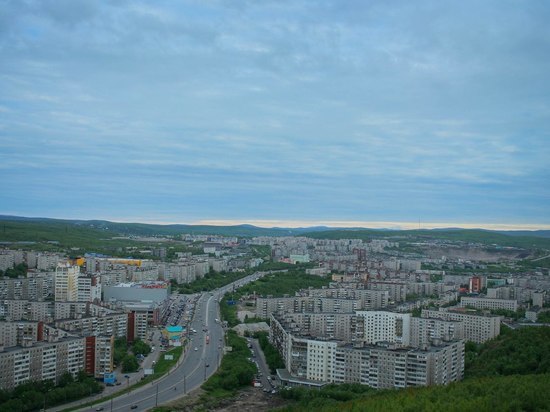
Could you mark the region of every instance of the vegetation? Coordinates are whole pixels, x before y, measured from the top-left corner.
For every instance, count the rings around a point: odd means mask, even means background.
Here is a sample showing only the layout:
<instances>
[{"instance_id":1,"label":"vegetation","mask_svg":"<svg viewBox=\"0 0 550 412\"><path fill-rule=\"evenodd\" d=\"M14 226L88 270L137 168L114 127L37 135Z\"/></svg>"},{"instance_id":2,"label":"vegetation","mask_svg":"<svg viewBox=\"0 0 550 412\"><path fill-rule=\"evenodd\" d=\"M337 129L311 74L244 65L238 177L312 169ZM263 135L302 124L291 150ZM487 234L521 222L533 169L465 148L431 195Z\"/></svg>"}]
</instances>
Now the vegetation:
<instances>
[{"instance_id":1,"label":"vegetation","mask_svg":"<svg viewBox=\"0 0 550 412\"><path fill-rule=\"evenodd\" d=\"M144 380L147 382L157 379L169 371L172 367L176 365L180 357L183 352L183 347L179 346L181 347L176 347L166 352L162 355L159 358L153 369L153 375L147 376ZM164 355L172 355L174 359L170 360L166 360Z\"/></svg>"},{"instance_id":2,"label":"vegetation","mask_svg":"<svg viewBox=\"0 0 550 412\"><path fill-rule=\"evenodd\" d=\"M136 355L146 355L150 353L151 347L139 339L136 339L131 347L129 347L125 337L121 337L114 340L114 352L113 356L114 364L117 365L122 364L122 372L136 372L139 368L139 364ZM128 352L130 349L131 353Z\"/></svg>"},{"instance_id":3,"label":"vegetation","mask_svg":"<svg viewBox=\"0 0 550 412\"><path fill-rule=\"evenodd\" d=\"M202 278L196 280L188 284L181 285L175 284L181 294L189 294L217 289L249 275L252 271L238 272L219 272L211 271Z\"/></svg>"},{"instance_id":4,"label":"vegetation","mask_svg":"<svg viewBox=\"0 0 550 412\"><path fill-rule=\"evenodd\" d=\"M65 374L61 377L59 385L55 386L53 381L49 381L31 382L23 384L10 391L0 390L0 410L5 411L20 411L22 412L39 410L45 407L48 408L60 404L80 399L94 394L99 393L103 390L103 386L93 378L87 376L85 372L80 372L75 380L69 372Z\"/></svg>"},{"instance_id":5,"label":"vegetation","mask_svg":"<svg viewBox=\"0 0 550 412\"><path fill-rule=\"evenodd\" d=\"M276 369L280 369L285 368L285 365L283 359L277 350L269 341L267 332L258 332L254 335L258 340L261 348L264 354L267 364L269 367L272 374L276 373Z\"/></svg>"},{"instance_id":6,"label":"vegetation","mask_svg":"<svg viewBox=\"0 0 550 412\"><path fill-rule=\"evenodd\" d=\"M466 367L466 377L475 377L520 374L550 374L550 327L525 327L515 330L503 329L501 335L496 338L478 346L467 346Z\"/></svg>"},{"instance_id":7,"label":"vegetation","mask_svg":"<svg viewBox=\"0 0 550 412\"><path fill-rule=\"evenodd\" d=\"M521 308L516 311L509 310L503 309L494 309L490 311L492 315L493 314L516 320L525 318L525 309Z\"/></svg>"},{"instance_id":8,"label":"vegetation","mask_svg":"<svg viewBox=\"0 0 550 412\"><path fill-rule=\"evenodd\" d=\"M543 312L539 312L538 316L537 317L537 322L544 323L550 323L550 311L547 311Z\"/></svg>"},{"instance_id":9,"label":"vegetation","mask_svg":"<svg viewBox=\"0 0 550 412\"><path fill-rule=\"evenodd\" d=\"M285 411L404 411L448 411L452 412L473 411L540 411L547 410L550 403L550 375L511 376L473 379L444 386L440 386L399 390L388 390L376 392L372 390L357 394L351 390L343 391L330 387L324 388L319 391L311 391L302 396L297 389L282 392L282 396L297 400L297 404L283 409Z\"/></svg>"},{"instance_id":10,"label":"vegetation","mask_svg":"<svg viewBox=\"0 0 550 412\"><path fill-rule=\"evenodd\" d=\"M266 296L270 295L277 296L292 295L301 289L310 287L319 288L323 286L327 286L331 282L330 277L323 277L311 275L307 275L303 269L295 269L287 272L277 273L265 276L240 288L234 295L237 299L242 296L254 294L262 296Z\"/></svg>"},{"instance_id":11,"label":"vegetation","mask_svg":"<svg viewBox=\"0 0 550 412\"><path fill-rule=\"evenodd\" d=\"M347 384L335 385L333 384L325 386L318 390L299 387L281 391L280 394L283 398L295 401L292 406L283 410L293 411L302 410L314 410L320 406L329 405L337 410L341 402L349 401L373 394L377 391L369 386L358 384Z\"/></svg>"},{"instance_id":12,"label":"vegetation","mask_svg":"<svg viewBox=\"0 0 550 412\"><path fill-rule=\"evenodd\" d=\"M233 299L233 293L226 293L223 297L220 303L220 313L221 319L227 322L228 326L232 327L238 325L240 322L237 316L237 308L236 303Z\"/></svg>"},{"instance_id":13,"label":"vegetation","mask_svg":"<svg viewBox=\"0 0 550 412\"><path fill-rule=\"evenodd\" d=\"M28 267L26 263L20 263L11 268L6 269L3 273L0 269L0 276L6 276L11 278L26 277L27 273Z\"/></svg>"},{"instance_id":14,"label":"vegetation","mask_svg":"<svg viewBox=\"0 0 550 412\"><path fill-rule=\"evenodd\" d=\"M247 359L252 355L244 338L240 337L234 331L229 330L226 336L226 345L232 347L231 351L224 355L220 366L216 373L209 378L201 387L207 392L202 399L205 407L214 400L217 399L232 396L236 390L242 387L251 385L254 377L257 372L256 365Z\"/></svg>"}]
</instances>

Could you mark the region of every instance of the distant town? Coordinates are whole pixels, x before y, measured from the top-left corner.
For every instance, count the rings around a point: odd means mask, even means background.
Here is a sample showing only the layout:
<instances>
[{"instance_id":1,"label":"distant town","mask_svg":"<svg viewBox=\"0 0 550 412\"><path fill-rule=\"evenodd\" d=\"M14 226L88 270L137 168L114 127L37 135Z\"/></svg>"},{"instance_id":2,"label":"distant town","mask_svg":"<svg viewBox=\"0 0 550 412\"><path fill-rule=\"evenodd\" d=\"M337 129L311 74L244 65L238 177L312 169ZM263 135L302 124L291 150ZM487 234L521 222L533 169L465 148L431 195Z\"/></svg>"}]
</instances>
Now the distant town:
<instances>
[{"instance_id":1,"label":"distant town","mask_svg":"<svg viewBox=\"0 0 550 412\"><path fill-rule=\"evenodd\" d=\"M117 247L115 256L80 247L66 247L51 240L31 242L5 241L0 252L0 390L11 391L26 384L48 381L53 385L24 410L45 409L68 402L77 407L98 406L98 411L113 405L113 400L103 400L101 396L122 394L151 381L147 392L132 391L131 400L114 399L123 407L143 410L180 398L215 376L225 356L234 356L235 338L245 341L246 383L267 398L294 387L319 389L332 384L358 384L377 389L403 388L449 384L464 379L468 345L481 345L498 337L506 329L538 328L550 324L550 252L542 248L529 248L437 238L437 231L425 237L386 234L384 238L357 239L350 230L347 238L336 239L304 236L261 236L251 237L187 234L168 236L121 235L112 240L129 244ZM67 379L75 383L88 382L88 390L62 399L53 392Z\"/></svg>"}]
</instances>

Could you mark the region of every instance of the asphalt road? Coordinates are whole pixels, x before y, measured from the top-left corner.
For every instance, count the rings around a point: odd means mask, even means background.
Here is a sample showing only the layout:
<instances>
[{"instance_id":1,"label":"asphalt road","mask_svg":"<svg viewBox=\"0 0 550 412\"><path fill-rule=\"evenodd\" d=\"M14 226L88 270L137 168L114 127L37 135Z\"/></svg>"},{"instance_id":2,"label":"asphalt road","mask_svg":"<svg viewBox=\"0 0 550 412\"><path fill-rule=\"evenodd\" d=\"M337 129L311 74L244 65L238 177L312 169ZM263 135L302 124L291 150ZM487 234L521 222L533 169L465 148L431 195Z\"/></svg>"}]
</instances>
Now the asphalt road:
<instances>
[{"instance_id":1,"label":"asphalt road","mask_svg":"<svg viewBox=\"0 0 550 412\"><path fill-rule=\"evenodd\" d=\"M216 371L222 358L224 332L221 324L215 320L220 318L218 302L226 292L263 276L261 273L256 273L212 292L203 294L196 303L193 320L187 329L188 333L194 328L197 332L190 335L191 342L188 346L183 358L175 369L168 374L153 383L131 391L109 401L86 408L79 409L81 411L90 411L102 407L106 411L122 411L133 410L137 412L146 410L153 407L179 398L199 386ZM207 334L211 339L207 345L206 341ZM132 405L137 407L131 409Z\"/></svg>"},{"instance_id":2,"label":"asphalt road","mask_svg":"<svg viewBox=\"0 0 550 412\"><path fill-rule=\"evenodd\" d=\"M273 379L268 379L271 375L269 367L266 362L265 357L261 348L258 340L250 337L250 342L254 351L254 355L252 359L255 361L258 367L258 371L262 373L262 375L260 378L260 382L262 383L263 389L267 389L271 392L272 390L276 390L277 388Z\"/></svg>"}]
</instances>

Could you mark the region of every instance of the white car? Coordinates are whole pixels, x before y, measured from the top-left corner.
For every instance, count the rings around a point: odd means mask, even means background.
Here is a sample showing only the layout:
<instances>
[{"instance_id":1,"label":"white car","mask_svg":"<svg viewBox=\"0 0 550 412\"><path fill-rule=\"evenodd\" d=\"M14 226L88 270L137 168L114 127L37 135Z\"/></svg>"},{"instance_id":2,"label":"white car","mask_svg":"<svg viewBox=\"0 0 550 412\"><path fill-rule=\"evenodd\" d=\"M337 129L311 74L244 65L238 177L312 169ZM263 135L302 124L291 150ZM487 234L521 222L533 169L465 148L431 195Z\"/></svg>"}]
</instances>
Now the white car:
<instances>
[{"instance_id":1,"label":"white car","mask_svg":"<svg viewBox=\"0 0 550 412\"><path fill-rule=\"evenodd\" d=\"M198 351L198 347L195 347L194 351Z\"/></svg>"}]
</instances>

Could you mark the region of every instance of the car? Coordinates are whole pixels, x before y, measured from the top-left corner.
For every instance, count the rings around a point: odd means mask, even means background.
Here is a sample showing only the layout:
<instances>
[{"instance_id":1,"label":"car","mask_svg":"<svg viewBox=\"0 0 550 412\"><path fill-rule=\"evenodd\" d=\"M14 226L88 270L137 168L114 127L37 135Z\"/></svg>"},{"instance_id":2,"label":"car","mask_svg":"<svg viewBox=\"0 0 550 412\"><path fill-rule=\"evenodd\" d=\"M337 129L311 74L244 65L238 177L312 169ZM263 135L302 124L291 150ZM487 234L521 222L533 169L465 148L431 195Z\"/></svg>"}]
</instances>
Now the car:
<instances>
[{"instance_id":1,"label":"car","mask_svg":"<svg viewBox=\"0 0 550 412\"><path fill-rule=\"evenodd\" d=\"M198 351L198 347L194 347L196 348L193 350Z\"/></svg>"},{"instance_id":2,"label":"car","mask_svg":"<svg viewBox=\"0 0 550 412\"><path fill-rule=\"evenodd\" d=\"M130 409L137 409L138 406L136 405L131 405Z\"/></svg>"},{"instance_id":3,"label":"car","mask_svg":"<svg viewBox=\"0 0 550 412\"><path fill-rule=\"evenodd\" d=\"M209 367L210 365L208 363L204 366Z\"/></svg>"},{"instance_id":4,"label":"car","mask_svg":"<svg viewBox=\"0 0 550 412\"><path fill-rule=\"evenodd\" d=\"M121 385L121 382L116 382L116 385L119 386Z\"/></svg>"},{"instance_id":5,"label":"car","mask_svg":"<svg viewBox=\"0 0 550 412\"><path fill-rule=\"evenodd\" d=\"M97 412L102 411L104 410L104 407L99 407L95 409L95 411L99 411Z\"/></svg>"}]
</instances>

